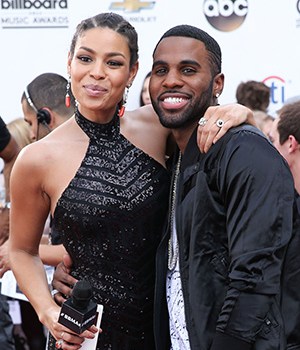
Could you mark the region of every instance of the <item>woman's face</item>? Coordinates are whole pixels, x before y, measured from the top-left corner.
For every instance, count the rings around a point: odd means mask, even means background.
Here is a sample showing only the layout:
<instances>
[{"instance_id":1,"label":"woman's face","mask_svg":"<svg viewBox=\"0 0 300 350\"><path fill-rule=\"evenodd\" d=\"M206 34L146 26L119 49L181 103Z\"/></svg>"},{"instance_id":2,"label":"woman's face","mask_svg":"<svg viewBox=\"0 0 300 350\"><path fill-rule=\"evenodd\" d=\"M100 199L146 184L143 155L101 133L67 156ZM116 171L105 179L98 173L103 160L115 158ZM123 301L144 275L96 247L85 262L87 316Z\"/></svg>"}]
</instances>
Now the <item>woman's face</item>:
<instances>
[{"instance_id":1,"label":"woman's face","mask_svg":"<svg viewBox=\"0 0 300 350\"><path fill-rule=\"evenodd\" d=\"M125 87L132 82L137 72L138 65L137 63L130 69L130 52L126 38L111 29L105 28L94 28L84 32L78 39L75 48L73 57L69 57L68 64L69 72L71 76L71 83L72 91L79 104L79 110L84 116L92 118L100 116L110 119L115 110L117 105L122 99Z\"/></svg>"}]
</instances>

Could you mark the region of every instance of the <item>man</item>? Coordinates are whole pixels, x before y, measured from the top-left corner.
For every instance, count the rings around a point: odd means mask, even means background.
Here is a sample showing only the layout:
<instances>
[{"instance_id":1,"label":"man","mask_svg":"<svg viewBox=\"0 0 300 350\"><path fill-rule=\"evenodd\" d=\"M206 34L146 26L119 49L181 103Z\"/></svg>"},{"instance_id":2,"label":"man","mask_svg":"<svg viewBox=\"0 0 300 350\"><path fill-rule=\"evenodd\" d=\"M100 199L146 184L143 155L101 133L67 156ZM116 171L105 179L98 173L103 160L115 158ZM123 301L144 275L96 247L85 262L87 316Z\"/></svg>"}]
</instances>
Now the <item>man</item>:
<instances>
[{"instance_id":1,"label":"man","mask_svg":"<svg viewBox=\"0 0 300 350\"><path fill-rule=\"evenodd\" d=\"M169 226L158 250L155 314L155 333L157 350L178 349L217 350L284 349L285 337L277 304L279 298L281 271L285 250L292 234L293 186L291 175L285 163L265 138L254 128L247 126L234 129L221 139L205 154L200 153L196 141L198 119L203 126L207 121L203 117L208 107L217 104L217 98L223 89L224 77L221 71L221 52L218 44L205 32L190 26L178 26L165 33L154 50L150 90L152 103L163 125L171 129L181 154L175 170ZM68 294L68 288L55 281L56 288ZM221 118L216 125L221 128L225 124ZM70 276L63 281L74 284Z\"/></svg>"},{"instance_id":2,"label":"man","mask_svg":"<svg viewBox=\"0 0 300 350\"><path fill-rule=\"evenodd\" d=\"M69 84L67 80L59 74L51 73L44 73L32 80L25 89L21 99L23 113L25 121L30 125L32 132L32 140L34 141L42 138L72 116L74 114L75 104L74 98L71 92ZM70 98L70 105L66 107L66 98Z\"/></svg>"},{"instance_id":3,"label":"man","mask_svg":"<svg viewBox=\"0 0 300 350\"><path fill-rule=\"evenodd\" d=\"M281 154L287 161L293 176L296 190L300 194L300 101L293 103L284 105L278 112L278 116L273 122L271 130L269 134L269 139Z\"/></svg>"},{"instance_id":4,"label":"man","mask_svg":"<svg viewBox=\"0 0 300 350\"><path fill-rule=\"evenodd\" d=\"M287 251L283 272L283 286L282 307L284 314L286 332L288 339L288 344L294 349L300 349L300 295L299 291L300 281L300 257L299 253L300 241L300 232L299 228L300 214L300 198L298 194L300 193L300 101L285 104L278 112L278 116L274 121L269 136L270 140L287 162L293 175L294 185L297 192L297 199L295 211L295 227L293 235Z\"/></svg>"},{"instance_id":5,"label":"man","mask_svg":"<svg viewBox=\"0 0 300 350\"><path fill-rule=\"evenodd\" d=\"M169 228L158 250L155 322L156 349L179 349L216 350L285 349L285 336L278 303L281 289L280 280L285 251L292 234L293 194L293 182L288 168L276 151L258 131L248 126L240 127L231 131L214 145L206 155L200 153L196 144L196 132L197 122L209 106L216 103L216 96L222 92L224 79L221 69L221 50L216 41L206 33L194 27L184 25L173 28L165 33L154 50L150 92L152 103L163 125L171 129L182 157L178 175L173 191L173 203L169 221Z\"/></svg>"},{"instance_id":6,"label":"man","mask_svg":"<svg viewBox=\"0 0 300 350\"><path fill-rule=\"evenodd\" d=\"M23 92L21 99L22 108L24 116L24 120L29 124L32 142L41 139L68 119L74 114L75 106L75 101L71 91L67 91L68 81L60 75L55 73L46 73L39 75L30 82ZM61 260L62 252L64 252L62 245L56 246L45 244L40 244L40 253L45 264L55 266ZM7 270L11 269L8 257L8 242L0 246L0 263L2 266L0 273L1 278ZM8 183L11 169L19 150L19 147L9 163L4 159L5 165L4 169L9 168L6 172L6 183ZM61 242L54 232L51 237L54 244L58 244ZM65 101L66 93L70 98L70 107L66 106ZM0 215L0 222L4 222L3 217L4 213ZM7 192L9 196L9 189L7 186ZM8 229L8 214L7 216L7 227Z\"/></svg>"},{"instance_id":7,"label":"man","mask_svg":"<svg viewBox=\"0 0 300 350\"><path fill-rule=\"evenodd\" d=\"M52 73L44 73L33 79L25 89L21 99L24 120L30 125L30 136L32 141L38 140L44 137L74 114L75 106L74 98L71 91L67 91L68 82L65 78L58 74ZM5 124L0 125L0 132L3 128L3 139L9 142L4 150L0 154L4 161L4 171L6 187L6 206L0 213L0 227L6 229L5 239L1 239L0 252L0 277L3 277L4 273L10 269L10 264L8 254L9 204L9 187L8 187L11 169L20 150L14 139L10 135L8 131L4 134L4 128ZM23 327L31 344L32 349L39 349L44 346L44 330L33 309L29 303L20 301L23 321ZM62 252L65 251L62 245L49 245L45 234L47 242L40 245L40 255L42 256L44 264L50 265L54 265L61 260ZM65 106L65 99L67 93L70 98L70 107ZM53 243L60 244L59 238L52 233ZM33 327L36 332L31 332Z\"/></svg>"}]
</instances>

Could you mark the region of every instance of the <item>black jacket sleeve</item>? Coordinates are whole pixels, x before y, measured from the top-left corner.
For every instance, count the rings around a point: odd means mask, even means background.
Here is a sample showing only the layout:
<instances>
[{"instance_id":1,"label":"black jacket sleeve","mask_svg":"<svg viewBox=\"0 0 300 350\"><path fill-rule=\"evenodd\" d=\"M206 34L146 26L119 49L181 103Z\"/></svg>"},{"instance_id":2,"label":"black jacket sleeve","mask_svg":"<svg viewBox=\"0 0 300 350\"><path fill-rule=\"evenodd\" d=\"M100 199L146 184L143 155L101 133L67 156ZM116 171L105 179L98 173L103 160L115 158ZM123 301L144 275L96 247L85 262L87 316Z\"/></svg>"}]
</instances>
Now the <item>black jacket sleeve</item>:
<instances>
[{"instance_id":1,"label":"black jacket sleeve","mask_svg":"<svg viewBox=\"0 0 300 350\"><path fill-rule=\"evenodd\" d=\"M276 150L264 137L248 132L239 132L230 139L220 161L218 179L220 190L226 210L226 222L230 260L229 273L229 284L222 308L218 318L217 331L228 336L228 341L238 342L238 339L247 342L255 342L257 334L268 321L268 314L273 306L280 291L281 270L287 246L292 234L292 222L294 193L293 178L286 163ZM214 344L213 350L222 349L235 349L235 347L224 347L219 334ZM239 347L239 349L248 349L248 347Z\"/></svg>"},{"instance_id":2,"label":"black jacket sleeve","mask_svg":"<svg viewBox=\"0 0 300 350\"><path fill-rule=\"evenodd\" d=\"M228 335L223 333L217 332L216 333L212 346L210 350L230 349L231 350L251 350L252 344L237 338Z\"/></svg>"}]
</instances>

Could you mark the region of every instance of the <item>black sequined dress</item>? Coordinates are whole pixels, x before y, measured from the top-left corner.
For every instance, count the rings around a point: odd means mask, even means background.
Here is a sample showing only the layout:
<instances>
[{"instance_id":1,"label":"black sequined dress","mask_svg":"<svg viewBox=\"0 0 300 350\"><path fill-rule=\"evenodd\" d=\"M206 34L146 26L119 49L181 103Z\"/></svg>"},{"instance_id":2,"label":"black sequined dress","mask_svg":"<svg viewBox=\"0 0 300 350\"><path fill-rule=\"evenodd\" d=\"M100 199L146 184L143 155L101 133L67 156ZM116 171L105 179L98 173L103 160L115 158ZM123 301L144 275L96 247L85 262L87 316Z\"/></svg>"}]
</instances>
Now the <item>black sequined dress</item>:
<instances>
[{"instance_id":1,"label":"black sequined dress","mask_svg":"<svg viewBox=\"0 0 300 350\"><path fill-rule=\"evenodd\" d=\"M93 286L94 300L104 306L104 311L101 326L103 332L99 337L97 350L154 350L153 331L153 303L156 248L162 236L163 224L167 214L169 183L169 174L160 164L129 142L120 132L119 117L115 116L111 122L103 125L91 122L77 112L75 117L78 124L90 139L87 151L79 169L59 200L53 218L53 229L60 234L64 245L74 261L73 275L78 279L88 279ZM53 338L49 342L48 349L54 349Z\"/></svg>"}]
</instances>

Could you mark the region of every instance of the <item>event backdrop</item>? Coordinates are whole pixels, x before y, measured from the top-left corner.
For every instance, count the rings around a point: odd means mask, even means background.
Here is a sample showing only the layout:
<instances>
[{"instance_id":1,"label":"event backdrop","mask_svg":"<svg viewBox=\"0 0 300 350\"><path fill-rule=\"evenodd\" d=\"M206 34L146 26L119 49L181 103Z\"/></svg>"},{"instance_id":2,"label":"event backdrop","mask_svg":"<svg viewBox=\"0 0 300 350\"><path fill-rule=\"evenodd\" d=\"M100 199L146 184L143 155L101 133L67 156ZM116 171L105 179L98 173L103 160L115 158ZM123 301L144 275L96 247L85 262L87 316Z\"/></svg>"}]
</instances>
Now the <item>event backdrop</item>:
<instances>
[{"instance_id":1,"label":"event backdrop","mask_svg":"<svg viewBox=\"0 0 300 350\"><path fill-rule=\"evenodd\" d=\"M77 23L83 19L101 12L115 12L121 14L133 24L139 35L140 59L140 69L129 95L128 110L138 107L139 94L144 76L151 69L152 53L154 46L164 31L175 25L182 24L191 24L204 29L218 41L223 51L223 72L225 76L225 87L219 103L235 102L235 90L240 81L255 80L264 81L272 90L270 113L272 114L290 97L300 94L300 0L164 0L150 1L126 0L0 0L0 42L1 46L0 63L0 114L6 122L22 115L20 99L26 85L37 75L46 72L56 72L66 76L66 67L68 48Z\"/></svg>"}]
</instances>

